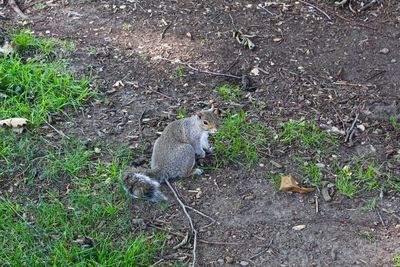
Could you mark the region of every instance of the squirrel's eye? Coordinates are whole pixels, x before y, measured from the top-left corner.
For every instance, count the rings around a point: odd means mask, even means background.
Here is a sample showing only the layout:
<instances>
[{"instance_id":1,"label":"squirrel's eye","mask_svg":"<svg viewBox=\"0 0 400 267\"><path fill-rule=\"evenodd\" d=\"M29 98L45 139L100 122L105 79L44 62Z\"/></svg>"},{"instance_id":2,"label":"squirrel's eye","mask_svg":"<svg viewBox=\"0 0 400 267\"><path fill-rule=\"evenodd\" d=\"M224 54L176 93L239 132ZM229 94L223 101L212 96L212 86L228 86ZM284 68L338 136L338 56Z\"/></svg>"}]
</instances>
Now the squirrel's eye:
<instances>
[{"instance_id":1,"label":"squirrel's eye","mask_svg":"<svg viewBox=\"0 0 400 267\"><path fill-rule=\"evenodd\" d=\"M204 121L204 123L203 121L204 125L208 125L208 121Z\"/></svg>"}]
</instances>

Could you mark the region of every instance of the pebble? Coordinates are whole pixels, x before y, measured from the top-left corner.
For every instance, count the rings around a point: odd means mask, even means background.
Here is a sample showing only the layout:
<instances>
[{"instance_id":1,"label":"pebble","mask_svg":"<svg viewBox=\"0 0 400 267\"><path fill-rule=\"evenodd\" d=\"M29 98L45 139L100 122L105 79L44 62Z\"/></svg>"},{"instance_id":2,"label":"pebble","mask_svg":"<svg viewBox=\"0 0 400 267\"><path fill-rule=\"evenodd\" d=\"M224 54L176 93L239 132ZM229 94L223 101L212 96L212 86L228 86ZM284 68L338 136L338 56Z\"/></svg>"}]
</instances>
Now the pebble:
<instances>
[{"instance_id":1,"label":"pebble","mask_svg":"<svg viewBox=\"0 0 400 267\"><path fill-rule=\"evenodd\" d=\"M325 164L321 163L317 163L315 165L319 168L321 168L319 169L325 168Z\"/></svg>"},{"instance_id":2,"label":"pebble","mask_svg":"<svg viewBox=\"0 0 400 267\"><path fill-rule=\"evenodd\" d=\"M225 264L224 263L224 260L222 259L218 259L217 262L221 265Z\"/></svg>"},{"instance_id":3,"label":"pebble","mask_svg":"<svg viewBox=\"0 0 400 267\"><path fill-rule=\"evenodd\" d=\"M245 261L241 261L240 264L242 266L248 266L249 264L249 262Z\"/></svg>"},{"instance_id":4,"label":"pebble","mask_svg":"<svg viewBox=\"0 0 400 267\"><path fill-rule=\"evenodd\" d=\"M321 192L323 197L326 202L328 202L332 200L331 196L330 196L328 188L326 188L326 187L322 189Z\"/></svg>"},{"instance_id":5,"label":"pebble","mask_svg":"<svg viewBox=\"0 0 400 267\"><path fill-rule=\"evenodd\" d=\"M245 195L243 199L246 200L253 200L255 198L254 195L247 195L246 197Z\"/></svg>"},{"instance_id":6,"label":"pebble","mask_svg":"<svg viewBox=\"0 0 400 267\"><path fill-rule=\"evenodd\" d=\"M228 256L226 256L225 259L226 263L231 264L232 264L234 260L233 259L232 257Z\"/></svg>"},{"instance_id":7,"label":"pebble","mask_svg":"<svg viewBox=\"0 0 400 267\"><path fill-rule=\"evenodd\" d=\"M380 50L379 53L384 54L388 54L389 53L389 49L388 48L384 48Z\"/></svg>"},{"instance_id":8,"label":"pebble","mask_svg":"<svg viewBox=\"0 0 400 267\"><path fill-rule=\"evenodd\" d=\"M396 59L392 59L391 62L392 63L396 63L397 62Z\"/></svg>"}]
</instances>

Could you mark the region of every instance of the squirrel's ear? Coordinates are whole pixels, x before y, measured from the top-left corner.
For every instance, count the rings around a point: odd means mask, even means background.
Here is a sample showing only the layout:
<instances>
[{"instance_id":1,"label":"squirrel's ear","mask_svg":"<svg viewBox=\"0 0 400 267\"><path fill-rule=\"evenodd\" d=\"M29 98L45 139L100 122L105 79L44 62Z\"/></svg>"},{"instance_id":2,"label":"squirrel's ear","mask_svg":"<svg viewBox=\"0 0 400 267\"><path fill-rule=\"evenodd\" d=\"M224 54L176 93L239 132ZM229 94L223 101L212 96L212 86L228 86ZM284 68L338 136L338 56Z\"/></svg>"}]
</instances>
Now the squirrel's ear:
<instances>
[{"instance_id":1,"label":"squirrel's ear","mask_svg":"<svg viewBox=\"0 0 400 267\"><path fill-rule=\"evenodd\" d=\"M200 120L203 116L203 113L200 111L196 113L196 114Z\"/></svg>"},{"instance_id":2,"label":"squirrel's ear","mask_svg":"<svg viewBox=\"0 0 400 267\"><path fill-rule=\"evenodd\" d=\"M213 108L213 113L217 115L220 115L221 114L221 110L217 108L215 108L214 110Z\"/></svg>"}]
</instances>

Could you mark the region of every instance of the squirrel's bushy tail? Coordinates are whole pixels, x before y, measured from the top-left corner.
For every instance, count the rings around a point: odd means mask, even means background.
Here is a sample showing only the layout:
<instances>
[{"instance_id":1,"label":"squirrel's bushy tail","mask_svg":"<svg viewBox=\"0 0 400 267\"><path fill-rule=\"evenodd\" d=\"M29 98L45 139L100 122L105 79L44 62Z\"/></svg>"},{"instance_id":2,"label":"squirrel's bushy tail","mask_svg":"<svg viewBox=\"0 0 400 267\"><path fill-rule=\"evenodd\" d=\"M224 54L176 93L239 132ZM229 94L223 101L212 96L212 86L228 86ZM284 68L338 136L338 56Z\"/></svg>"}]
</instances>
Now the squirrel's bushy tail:
<instances>
[{"instance_id":1,"label":"squirrel's bushy tail","mask_svg":"<svg viewBox=\"0 0 400 267\"><path fill-rule=\"evenodd\" d=\"M142 172L137 170L126 173L122 182L122 185L126 193L130 196L137 199L144 199L153 202L167 201L167 197L160 191L160 183L155 179L150 178L154 177L158 178L156 174L159 172L156 170L145 170Z\"/></svg>"}]
</instances>

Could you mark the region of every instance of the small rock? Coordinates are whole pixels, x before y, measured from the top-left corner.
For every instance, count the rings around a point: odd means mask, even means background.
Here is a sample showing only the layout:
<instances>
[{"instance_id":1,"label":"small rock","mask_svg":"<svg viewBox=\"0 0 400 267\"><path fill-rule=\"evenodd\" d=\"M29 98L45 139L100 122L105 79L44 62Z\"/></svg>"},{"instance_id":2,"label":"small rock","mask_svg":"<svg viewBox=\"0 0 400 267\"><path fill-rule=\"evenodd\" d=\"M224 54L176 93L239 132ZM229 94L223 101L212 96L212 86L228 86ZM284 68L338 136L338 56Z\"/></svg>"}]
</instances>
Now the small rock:
<instances>
[{"instance_id":1,"label":"small rock","mask_svg":"<svg viewBox=\"0 0 400 267\"><path fill-rule=\"evenodd\" d=\"M226 256L225 259L226 263L231 264L234 262L233 258L229 256Z\"/></svg>"},{"instance_id":2,"label":"small rock","mask_svg":"<svg viewBox=\"0 0 400 267\"><path fill-rule=\"evenodd\" d=\"M219 259L216 261L220 264L218 265L223 265L224 264L224 260L223 259Z\"/></svg>"},{"instance_id":3,"label":"small rock","mask_svg":"<svg viewBox=\"0 0 400 267\"><path fill-rule=\"evenodd\" d=\"M241 261L240 264L242 266L248 266L249 264L249 262L245 261Z\"/></svg>"},{"instance_id":4,"label":"small rock","mask_svg":"<svg viewBox=\"0 0 400 267\"><path fill-rule=\"evenodd\" d=\"M327 187L326 187L322 189L321 192L323 197L326 202L328 202L332 200L331 195L330 197L329 191Z\"/></svg>"},{"instance_id":5,"label":"small rock","mask_svg":"<svg viewBox=\"0 0 400 267\"><path fill-rule=\"evenodd\" d=\"M380 50L379 53L384 54L388 54L389 53L389 49L388 48L384 48Z\"/></svg>"},{"instance_id":6,"label":"small rock","mask_svg":"<svg viewBox=\"0 0 400 267\"><path fill-rule=\"evenodd\" d=\"M356 126L358 127L357 128L361 130L361 131L365 131L365 126L361 124Z\"/></svg>"},{"instance_id":7,"label":"small rock","mask_svg":"<svg viewBox=\"0 0 400 267\"><path fill-rule=\"evenodd\" d=\"M391 62L392 63L396 63L397 62L396 59L392 59Z\"/></svg>"},{"instance_id":8,"label":"small rock","mask_svg":"<svg viewBox=\"0 0 400 267\"><path fill-rule=\"evenodd\" d=\"M325 168L325 164L321 163L316 163L315 165L320 169Z\"/></svg>"},{"instance_id":9,"label":"small rock","mask_svg":"<svg viewBox=\"0 0 400 267\"><path fill-rule=\"evenodd\" d=\"M270 160L270 163L276 167L279 168L283 168L281 167L283 166L278 163L272 160Z\"/></svg>"},{"instance_id":10,"label":"small rock","mask_svg":"<svg viewBox=\"0 0 400 267\"><path fill-rule=\"evenodd\" d=\"M295 225L297 226L293 226L292 229L297 231L302 230L307 226L305 225Z\"/></svg>"}]
</instances>

